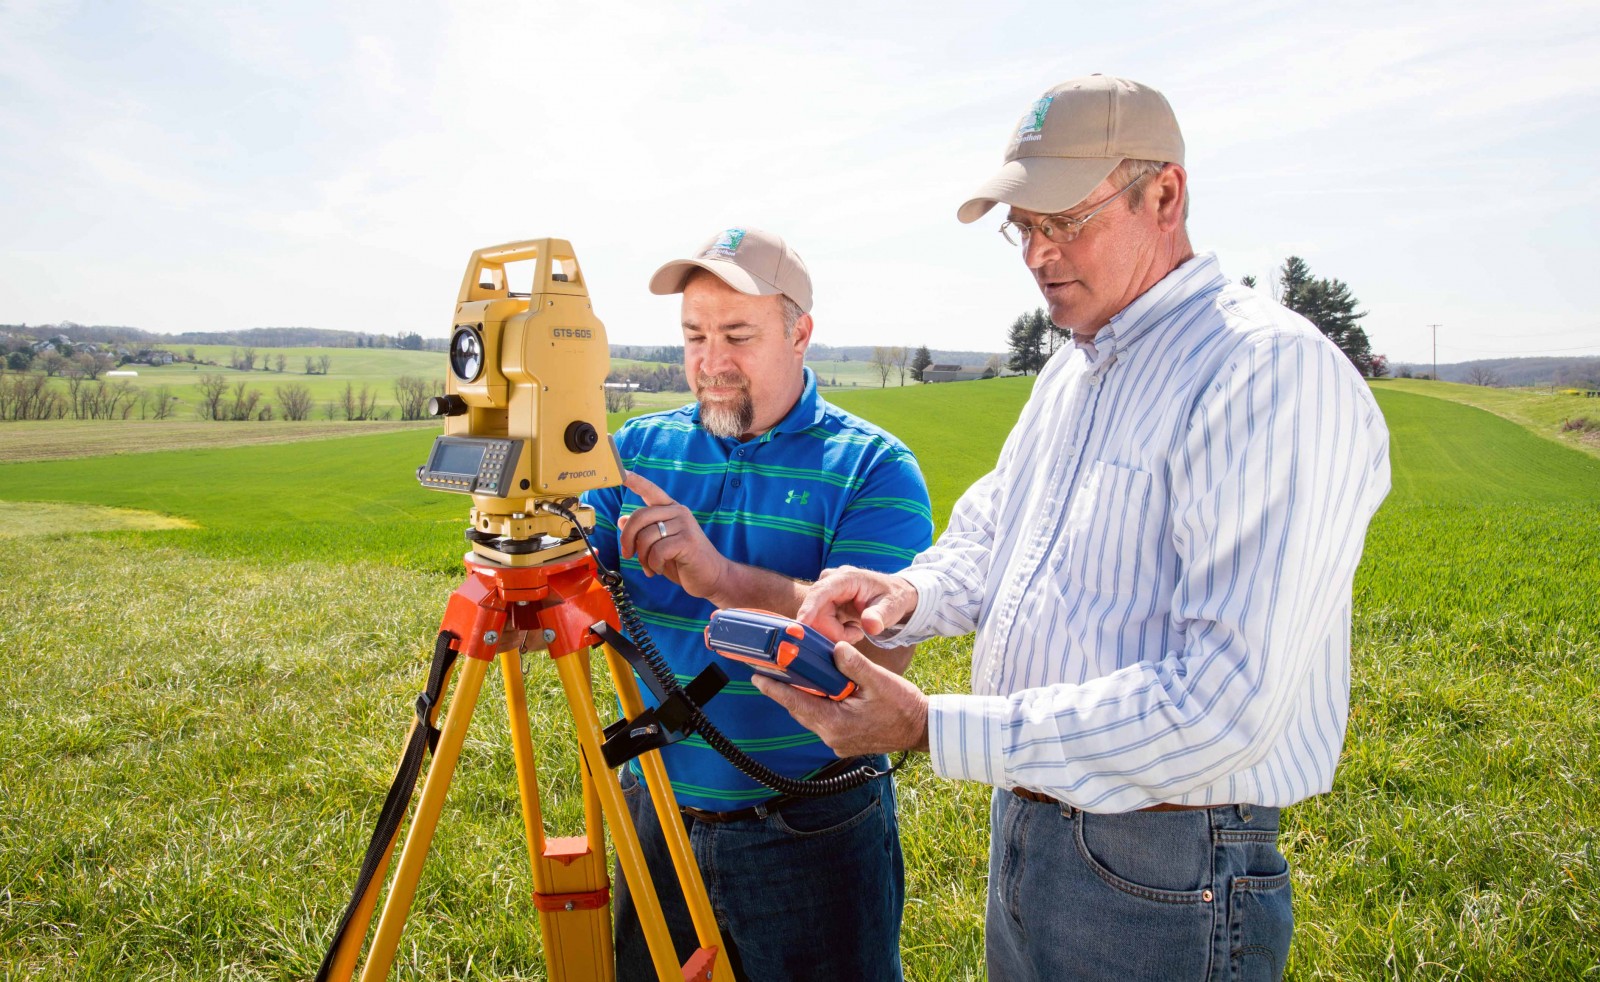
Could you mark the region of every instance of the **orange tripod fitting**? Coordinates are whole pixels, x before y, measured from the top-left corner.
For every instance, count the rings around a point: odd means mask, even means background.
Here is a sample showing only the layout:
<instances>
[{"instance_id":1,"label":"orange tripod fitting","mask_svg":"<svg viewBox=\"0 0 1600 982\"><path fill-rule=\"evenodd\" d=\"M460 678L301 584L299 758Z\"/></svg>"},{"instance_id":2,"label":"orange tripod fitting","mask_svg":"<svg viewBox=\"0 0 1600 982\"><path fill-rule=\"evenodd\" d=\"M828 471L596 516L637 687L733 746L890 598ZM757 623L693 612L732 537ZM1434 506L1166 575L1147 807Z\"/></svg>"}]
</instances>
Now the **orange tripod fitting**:
<instances>
[{"instance_id":1,"label":"orange tripod fitting","mask_svg":"<svg viewBox=\"0 0 1600 982\"><path fill-rule=\"evenodd\" d=\"M609 982L615 976L604 829L609 821L618 861L634 895L656 972L662 982L691 979L726 982L733 978L726 958L717 958L723 944L658 750L638 756L696 931L699 949L680 966L615 771L607 766L592 684L590 650L601 645L625 715L634 720L644 708L630 664L596 632L618 629L618 612L589 553L567 554L536 565L504 566L468 553L466 579L448 600L430 690L442 696L456 667L460 668L442 725L435 728L441 705L425 693L408 739L420 759L422 740L433 744L433 756L360 977L363 982L387 979L489 663L498 657L505 686L520 799L533 882L533 894L551 982ZM542 647L556 666L580 746L584 834L560 837L545 835L523 679L521 654ZM351 980L399 832L398 816L389 830L381 819L362 881L319 979Z\"/></svg>"}]
</instances>

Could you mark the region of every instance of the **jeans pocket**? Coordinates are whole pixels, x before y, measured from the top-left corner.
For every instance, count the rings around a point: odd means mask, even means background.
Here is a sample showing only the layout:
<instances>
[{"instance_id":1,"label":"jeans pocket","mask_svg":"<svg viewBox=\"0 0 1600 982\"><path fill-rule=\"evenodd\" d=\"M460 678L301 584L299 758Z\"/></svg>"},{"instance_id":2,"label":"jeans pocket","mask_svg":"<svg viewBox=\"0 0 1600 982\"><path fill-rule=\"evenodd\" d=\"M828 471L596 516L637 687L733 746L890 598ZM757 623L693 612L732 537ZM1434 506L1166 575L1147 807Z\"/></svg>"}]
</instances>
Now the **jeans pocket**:
<instances>
[{"instance_id":1,"label":"jeans pocket","mask_svg":"<svg viewBox=\"0 0 1600 982\"><path fill-rule=\"evenodd\" d=\"M1290 876L1286 863L1276 849L1271 849L1280 873L1236 876L1231 883L1228 904L1228 917L1230 937L1230 977L1237 982L1280 979L1285 969L1293 930L1293 921Z\"/></svg>"},{"instance_id":2,"label":"jeans pocket","mask_svg":"<svg viewBox=\"0 0 1600 982\"><path fill-rule=\"evenodd\" d=\"M1115 815L1077 814L1075 836L1081 859L1101 880L1119 891L1140 898L1163 903L1196 904L1205 902L1204 887L1211 874L1210 839L1200 824L1190 831L1176 826L1192 824L1169 814L1134 813Z\"/></svg>"},{"instance_id":3,"label":"jeans pocket","mask_svg":"<svg viewBox=\"0 0 1600 982\"><path fill-rule=\"evenodd\" d=\"M882 807L881 797L874 785L870 784L863 788L837 795L820 798L805 799L787 804L768 817L772 827L793 836L805 838L839 834L860 825L879 813Z\"/></svg>"},{"instance_id":4,"label":"jeans pocket","mask_svg":"<svg viewBox=\"0 0 1600 982\"><path fill-rule=\"evenodd\" d=\"M625 800L637 799L646 793L646 786L644 780L633 772L630 765L624 764L618 772L618 778Z\"/></svg>"}]
</instances>

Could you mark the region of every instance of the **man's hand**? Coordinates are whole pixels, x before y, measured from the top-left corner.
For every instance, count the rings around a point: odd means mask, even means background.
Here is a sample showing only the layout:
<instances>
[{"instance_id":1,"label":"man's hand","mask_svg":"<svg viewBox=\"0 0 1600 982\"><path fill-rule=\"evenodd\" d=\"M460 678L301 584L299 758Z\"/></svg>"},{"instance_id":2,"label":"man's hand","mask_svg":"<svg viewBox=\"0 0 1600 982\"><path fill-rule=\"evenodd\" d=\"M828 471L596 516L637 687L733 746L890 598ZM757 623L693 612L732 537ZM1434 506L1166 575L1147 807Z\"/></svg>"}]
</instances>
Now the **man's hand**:
<instances>
[{"instance_id":1,"label":"man's hand","mask_svg":"<svg viewBox=\"0 0 1600 982\"><path fill-rule=\"evenodd\" d=\"M857 684L856 692L837 702L802 692L786 684L757 673L752 678L755 687L785 708L797 722L819 735L827 746L841 757L928 749L927 698L913 683L877 665L849 644L837 643L834 652L835 667Z\"/></svg>"},{"instance_id":2,"label":"man's hand","mask_svg":"<svg viewBox=\"0 0 1600 982\"><path fill-rule=\"evenodd\" d=\"M636 555L646 576L665 575L694 597L707 598L714 593L732 565L707 538L690 510L675 501L651 481L635 473L625 472L623 485L643 499L645 506L619 520L621 557L630 558Z\"/></svg>"},{"instance_id":3,"label":"man's hand","mask_svg":"<svg viewBox=\"0 0 1600 982\"><path fill-rule=\"evenodd\" d=\"M847 566L826 570L809 589L799 608L796 619L815 628L834 641L858 642L866 635L877 635L907 619L917 606L918 595L914 586L902 577Z\"/></svg>"}]
</instances>

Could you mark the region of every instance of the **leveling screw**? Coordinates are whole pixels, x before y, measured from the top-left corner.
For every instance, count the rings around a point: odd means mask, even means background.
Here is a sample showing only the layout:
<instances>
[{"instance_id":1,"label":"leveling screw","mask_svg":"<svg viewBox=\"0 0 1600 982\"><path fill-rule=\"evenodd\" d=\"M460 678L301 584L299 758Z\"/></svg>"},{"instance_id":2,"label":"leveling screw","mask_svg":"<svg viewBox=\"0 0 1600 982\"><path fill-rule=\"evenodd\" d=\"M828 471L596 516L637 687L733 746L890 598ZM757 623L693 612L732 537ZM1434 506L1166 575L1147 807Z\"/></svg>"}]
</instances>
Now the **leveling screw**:
<instances>
[{"instance_id":1,"label":"leveling screw","mask_svg":"<svg viewBox=\"0 0 1600 982\"><path fill-rule=\"evenodd\" d=\"M543 639L547 644L553 642L556 637L556 632L552 629L545 629L543 633Z\"/></svg>"},{"instance_id":2,"label":"leveling screw","mask_svg":"<svg viewBox=\"0 0 1600 982\"><path fill-rule=\"evenodd\" d=\"M490 630L486 632L483 636L484 643L489 644L493 644L497 642L499 638L498 632Z\"/></svg>"}]
</instances>

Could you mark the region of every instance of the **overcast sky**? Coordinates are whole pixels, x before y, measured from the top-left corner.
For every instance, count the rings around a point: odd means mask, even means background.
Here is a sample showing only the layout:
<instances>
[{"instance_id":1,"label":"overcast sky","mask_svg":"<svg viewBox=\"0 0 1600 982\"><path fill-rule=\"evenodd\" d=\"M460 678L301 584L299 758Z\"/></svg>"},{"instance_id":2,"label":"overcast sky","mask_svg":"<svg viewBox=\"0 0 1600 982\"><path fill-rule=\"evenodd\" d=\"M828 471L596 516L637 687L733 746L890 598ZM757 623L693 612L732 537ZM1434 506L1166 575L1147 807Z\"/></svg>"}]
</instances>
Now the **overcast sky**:
<instances>
[{"instance_id":1,"label":"overcast sky","mask_svg":"<svg viewBox=\"0 0 1600 982\"><path fill-rule=\"evenodd\" d=\"M676 343L677 302L646 292L651 271L727 225L756 225L785 235L812 269L818 342L1003 351L1008 323L1041 302L1015 251L997 235L998 213L967 227L954 210L998 165L1017 118L1046 87L1092 72L1126 75L1164 91L1187 138L1195 247L1217 252L1227 275L1268 279L1287 254L1304 256L1315 275L1343 278L1362 302L1374 351L1426 363L1436 322L1441 362L1517 354L1600 354L1600 314L1591 298L1600 255L1600 3L1284 3L1236 0L1171 3L538 3L288 2L0 0L0 322L118 324L165 332L289 325L444 336L466 259L475 247L549 235L572 240L613 343Z\"/></svg>"}]
</instances>

